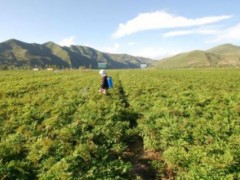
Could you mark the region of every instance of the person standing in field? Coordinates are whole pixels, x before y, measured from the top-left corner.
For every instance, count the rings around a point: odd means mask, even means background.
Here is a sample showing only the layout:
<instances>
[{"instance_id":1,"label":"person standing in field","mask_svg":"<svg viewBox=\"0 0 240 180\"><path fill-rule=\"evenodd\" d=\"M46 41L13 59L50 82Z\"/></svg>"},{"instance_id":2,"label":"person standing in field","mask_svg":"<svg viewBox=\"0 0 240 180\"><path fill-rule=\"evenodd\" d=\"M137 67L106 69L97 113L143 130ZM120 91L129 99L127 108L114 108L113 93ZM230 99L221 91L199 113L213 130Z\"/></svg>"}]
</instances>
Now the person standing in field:
<instances>
[{"instance_id":1,"label":"person standing in field","mask_svg":"<svg viewBox=\"0 0 240 180\"><path fill-rule=\"evenodd\" d=\"M100 74L102 78L101 79L101 83L99 91L100 92L106 95L107 95L107 91L109 87L108 88L107 74L105 71L106 70L101 69L99 72L99 74Z\"/></svg>"}]
</instances>

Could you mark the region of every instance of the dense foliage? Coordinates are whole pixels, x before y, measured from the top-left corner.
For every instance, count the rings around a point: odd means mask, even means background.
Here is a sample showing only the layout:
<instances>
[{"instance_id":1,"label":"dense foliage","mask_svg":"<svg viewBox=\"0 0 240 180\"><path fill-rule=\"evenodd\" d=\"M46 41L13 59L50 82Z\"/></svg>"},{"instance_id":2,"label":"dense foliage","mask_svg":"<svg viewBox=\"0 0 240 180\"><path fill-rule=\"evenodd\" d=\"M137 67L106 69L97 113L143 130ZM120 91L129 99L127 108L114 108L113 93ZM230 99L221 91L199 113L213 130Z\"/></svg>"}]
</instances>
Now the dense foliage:
<instances>
[{"instance_id":1,"label":"dense foliage","mask_svg":"<svg viewBox=\"0 0 240 180\"><path fill-rule=\"evenodd\" d=\"M142 137L145 151L150 151L160 154L160 159L152 159L149 165L155 169L156 179L166 178L181 179L240 179L240 95L238 91L240 87L240 73L238 69L212 70L113 70L108 72L113 78L114 88L109 91L111 95L107 96L98 93L100 78L97 71L60 71L56 72L38 71L0 71L0 133L1 137L0 148L0 175L1 179L116 179L137 179L136 174L133 173L133 162L125 156L129 143L136 135Z\"/></svg>"},{"instance_id":2,"label":"dense foliage","mask_svg":"<svg viewBox=\"0 0 240 180\"><path fill-rule=\"evenodd\" d=\"M222 70L176 70L154 71L145 71L137 74L131 72L125 73L120 77L124 80L124 86L129 97L129 102L134 109L142 114L142 118L138 120L138 124L139 131L144 140L144 146L145 150L153 150L160 153L162 161L153 161L152 164L157 169L159 178L165 176L172 176L178 179L240 179L240 173L240 95L238 92L240 88L240 71L232 69Z\"/></svg>"},{"instance_id":3,"label":"dense foliage","mask_svg":"<svg viewBox=\"0 0 240 180\"><path fill-rule=\"evenodd\" d=\"M123 152L126 147L125 139L128 135L129 126L129 122L126 117L127 113L124 105L119 98L117 88L111 92L116 95L112 98L104 97L98 93L99 79L98 74L90 72L76 72L72 71L59 73L47 72L1 72L1 88L0 93L1 97L0 108L0 132L1 136L0 151L0 176L9 179L21 178L60 179L58 178L69 179L79 178L88 179L95 179L103 177L111 179L123 179L128 178L131 167L131 163L123 161Z\"/></svg>"}]
</instances>

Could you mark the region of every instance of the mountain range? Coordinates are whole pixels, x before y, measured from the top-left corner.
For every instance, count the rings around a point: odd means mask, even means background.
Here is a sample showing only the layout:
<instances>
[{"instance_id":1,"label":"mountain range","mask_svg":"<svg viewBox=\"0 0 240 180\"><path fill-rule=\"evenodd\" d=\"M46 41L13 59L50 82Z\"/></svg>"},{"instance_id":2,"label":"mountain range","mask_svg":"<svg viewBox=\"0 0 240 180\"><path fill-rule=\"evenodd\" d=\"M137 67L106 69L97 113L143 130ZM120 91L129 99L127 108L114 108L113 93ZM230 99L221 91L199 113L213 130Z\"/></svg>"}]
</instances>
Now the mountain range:
<instances>
[{"instance_id":1,"label":"mountain range","mask_svg":"<svg viewBox=\"0 0 240 180\"><path fill-rule=\"evenodd\" d=\"M2 69L17 68L21 67L32 68L37 67L44 68L48 67L65 68L76 68L83 67L90 68L98 68L98 63L106 63L108 68L139 68L141 64L150 64L154 61L151 59L140 57L131 56L126 54L113 54L101 52L95 49L89 47L83 46L73 45L69 47L63 46L63 47L53 42L48 42L43 44L29 43L24 42L14 39L10 39L10 40L0 43L0 68Z\"/></svg>"},{"instance_id":2,"label":"mountain range","mask_svg":"<svg viewBox=\"0 0 240 180\"><path fill-rule=\"evenodd\" d=\"M240 46L238 46L230 44L224 44L219 46L218 46L205 51L197 50L192 51L184 53L181 53L174 56L163 59L159 61L155 61L152 65L152 67L159 68L188 68L209 67L233 67L240 66Z\"/></svg>"},{"instance_id":3,"label":"mountain range","mask_svg":"<svg viewBox=\"0 0 240 180\"><path fill-rule=\"evenodd\" d=\"M132 56L125 54L113 54L101 52L95 49L85 46L73 45L69 47L59 45L51 41L43 44L29 43L24 42L14 39L12 39L7 41L0 43L0 69L29 68L27 69L36 67L41 68L53 67L56 68L77 68L81 67L92 68L98 68L98 63L106 63L108 68L116 69L135 68L140 68L140 64L146 64L151 67L156 68L188 68L211 67L233 67L240 66L240 46L229 44L224 44L205 51L198 50L182 53L157 61L148 58Z\"/></svg>"}]
</instances>

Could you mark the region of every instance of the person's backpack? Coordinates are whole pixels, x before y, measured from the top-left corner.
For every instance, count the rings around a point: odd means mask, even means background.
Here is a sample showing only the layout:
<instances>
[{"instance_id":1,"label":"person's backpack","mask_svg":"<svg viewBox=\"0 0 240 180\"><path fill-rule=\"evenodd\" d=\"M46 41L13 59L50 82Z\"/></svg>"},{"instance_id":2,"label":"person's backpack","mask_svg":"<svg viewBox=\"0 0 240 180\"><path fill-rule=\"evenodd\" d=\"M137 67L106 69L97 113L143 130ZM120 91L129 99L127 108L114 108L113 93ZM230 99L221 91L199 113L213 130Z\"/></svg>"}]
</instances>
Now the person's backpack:
<instances>
[{"instance_id":1,"label":"person's backpack","mask_svg":"<svg viewBox=\"0 0 240 180\"><path fill-rule=\"evenodd\" d=\"M108 88L113 88L113 84L112 77L108 77L107 80L108 84Z\"/></svg>"}]
</instances>

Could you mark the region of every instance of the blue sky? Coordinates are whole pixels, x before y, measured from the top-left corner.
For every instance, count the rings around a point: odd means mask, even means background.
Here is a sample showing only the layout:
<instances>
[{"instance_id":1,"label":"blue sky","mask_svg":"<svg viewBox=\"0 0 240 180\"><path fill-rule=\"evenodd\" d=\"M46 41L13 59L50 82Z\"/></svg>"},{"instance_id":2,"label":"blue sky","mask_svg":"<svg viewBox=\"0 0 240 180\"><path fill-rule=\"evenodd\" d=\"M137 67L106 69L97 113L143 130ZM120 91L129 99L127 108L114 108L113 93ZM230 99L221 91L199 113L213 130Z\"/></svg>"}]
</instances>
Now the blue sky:
<instances>
[{"instance_id":1,"label":"blue sky","mask_svg":"<svg viewBox=\"0 0 240 180\"><path fill-rule=\"evenodd\" d=\"M12 39L16 39L30 43L37 43L41 44L50 41L52 41L62 46L79 45L88 46L104 52L115 53L124 53L137 56L141 56L159 59L179 53L198 49L205 50L218 45L226 43L231 43L236 45L240 45L240 0L203 0L199 1L187 0L83 0L0 0L0 42Z\"/></svg>"}]
</instances>

